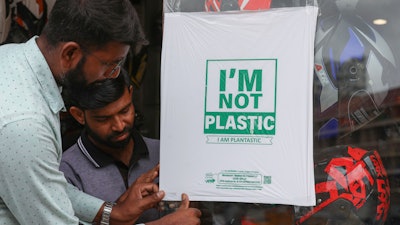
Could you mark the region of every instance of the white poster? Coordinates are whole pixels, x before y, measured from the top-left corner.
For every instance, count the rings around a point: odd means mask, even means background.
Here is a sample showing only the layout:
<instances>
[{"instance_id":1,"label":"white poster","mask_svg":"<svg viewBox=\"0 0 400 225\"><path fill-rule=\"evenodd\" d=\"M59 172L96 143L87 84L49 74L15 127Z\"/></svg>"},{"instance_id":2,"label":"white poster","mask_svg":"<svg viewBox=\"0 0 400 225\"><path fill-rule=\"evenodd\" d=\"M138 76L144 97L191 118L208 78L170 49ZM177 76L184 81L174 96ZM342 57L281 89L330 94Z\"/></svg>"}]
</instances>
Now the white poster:
<instances>
[{"instance_id":1,"label":"white poster","mask_svg":"<svg viewBox=\"0 0 400 225\"><path fill-rule=\"evenodd\" d=\"M160 188L166 191L165 200L180 200L181 193L187 193L192 201L217 201L301 205L308 206L315 205L313 161L312 103L313 47L318 8L309 6L307 7L272 9L266 11L206 13L202 12L188 13L166 13L164 19L164 29L161 77L161 151Z\"/></svg>"}]
</instances>

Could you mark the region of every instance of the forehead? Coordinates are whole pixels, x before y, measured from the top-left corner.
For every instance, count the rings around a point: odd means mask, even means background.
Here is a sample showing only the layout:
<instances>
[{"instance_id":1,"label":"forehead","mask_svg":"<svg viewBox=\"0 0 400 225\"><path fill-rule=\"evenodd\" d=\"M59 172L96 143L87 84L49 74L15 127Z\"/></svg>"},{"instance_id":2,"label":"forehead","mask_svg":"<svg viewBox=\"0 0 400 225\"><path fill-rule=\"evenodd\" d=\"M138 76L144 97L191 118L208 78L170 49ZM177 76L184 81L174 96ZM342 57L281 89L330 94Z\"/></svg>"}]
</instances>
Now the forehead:
<instances>
[{"instance_id":1,"label":"forehead","mask_svg":"<svg viewBox=\"0 0 400 225\"><path fill-rule=\"evenodd\" d=\"M123 95L120 98L104 107L98 109L86 110L87 111L87 115L92 116L111 116L118 113L126 107L132 105L132 101L131 90L130 92L127 86L126 88L125 86Z\"/></svg>"},{"instance_id":2,"label":"forehead","mask_svg":"<svg viewBox=\"0 0 400 225\"><path fill-rule=\"evenodd\" d=\"M113 60L121 59L125 57L128 53L130 46L126 44L117 42L110 42L100 48L93 50L92 54L93 53L96 52L96 56L101 57L104 59Z\"/></svg>"}]
</instances>

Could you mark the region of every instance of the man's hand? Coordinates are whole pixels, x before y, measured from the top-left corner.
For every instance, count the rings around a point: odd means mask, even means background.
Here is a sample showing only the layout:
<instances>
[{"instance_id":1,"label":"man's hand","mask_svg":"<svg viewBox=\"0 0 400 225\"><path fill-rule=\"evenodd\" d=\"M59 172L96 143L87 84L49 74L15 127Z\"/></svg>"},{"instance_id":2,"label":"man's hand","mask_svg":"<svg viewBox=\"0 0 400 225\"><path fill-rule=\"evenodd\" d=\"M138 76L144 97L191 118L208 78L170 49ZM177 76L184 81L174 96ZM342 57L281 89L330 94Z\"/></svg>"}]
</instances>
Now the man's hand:
<instances>
[{"instance_id":1,"label":"man's hand","mask_svg":"<svg viewBox=\"0 0 400 225\"><path fill-rule=\"evenodd\" d=\"M158 163L157 165L145 173L138 177L134 183L134 184L141 183L149 183L154 182L154 180L158 177L159 173L160 166Z\"/></svg>"},{"instance_id":2,"label":"man's hand","mask_svg":"<svg viewBox=\"0 0 400 225\"><path fill-rule=\"evenodd\" d=\"M151 183L158 177L160 166L158 163L157 165L148 171L139 176L132 184L130 188L131 188L136 185L138 185L144 183ZM121 195L117 201L118 202L123 202L128 195L129 193L129 188L126 192ZM142 193L141 193L143 197L144 197L150 194L144 189Z\"/></svg>"},{"instance_id":3,"label":"man's hand","mask_svg":"<svg viewBox=\"0 0 400 225\"><path fill-rule=\"evenodd\" d=\"M117 201L117 204L113 206L111 214L110 223L112 225L133 225L143 212L158 205L165 195L164 191L160 191L157 184L152 183L159 173L159 164L153 168L140 176ZM161 218L155 221L146 222L146 225L200 225L201 210L189 207L190 203L188 196L186 194L182 194L182 200L180 206L176 211ZM95 221L100 221L101 215L104 207L102 207L96 217Z\"/></svg>"},{"instance_id":4,"label":"man's hand","mask_svg":"<svg viewBox=\"0 0 400 225\"><path fill-rule=\"evenodd\" d=\"M162 200L165 195L164 191L159 191L158 185L153 183L140 183L136 183L132 184L126 192L117 200L117 204L112 208L110 224L115 225L130 225L134 224L141 214L146 210L156 206Z\"/></svg>"},{"instance_id":5,"label":"man's hand","mask_svg":"<svg viewBox=\"0 0 400 225\"><path fill-rule=\"evenodd\" d=\"M200 225L200 223L201 211L195 208L189 208L190 203L189 200L188 196L186 194L182 194L182 199L180 207L174 212L163 217L162 218L155 221L150 222L146 222L146 225Z\"/></svg>"}]
</instances>

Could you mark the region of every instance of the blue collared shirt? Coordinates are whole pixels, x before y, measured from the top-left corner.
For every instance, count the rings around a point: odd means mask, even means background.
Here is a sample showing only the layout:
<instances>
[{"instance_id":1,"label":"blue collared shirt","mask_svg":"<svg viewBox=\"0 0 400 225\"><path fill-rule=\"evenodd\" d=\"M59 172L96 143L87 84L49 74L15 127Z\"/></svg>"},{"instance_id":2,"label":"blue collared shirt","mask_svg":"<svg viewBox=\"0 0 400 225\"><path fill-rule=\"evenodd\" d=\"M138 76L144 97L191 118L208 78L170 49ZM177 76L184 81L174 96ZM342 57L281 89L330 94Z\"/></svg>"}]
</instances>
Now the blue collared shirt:
<instances>
[{"instance_id":1,"label":"blue collared shirt","mask_svg":"<svg viewBox=\"0 0 400 225\"><path fill-rule=\"evenodd\" d=\"M64 104L60 93L60 89L57 85L45 59L34 40L38 37L34 37L27 42L20 44L9 44L0 46L0 169L1 173L0 180L0 225L27 224L71 224L78 225L79 218L84 221L92 221L104 201L83 193L67 183L63 175L59 170L59 166L62 154L61 136L59 114L60 110L64 109Z\"/></svg>"}]
</instances>

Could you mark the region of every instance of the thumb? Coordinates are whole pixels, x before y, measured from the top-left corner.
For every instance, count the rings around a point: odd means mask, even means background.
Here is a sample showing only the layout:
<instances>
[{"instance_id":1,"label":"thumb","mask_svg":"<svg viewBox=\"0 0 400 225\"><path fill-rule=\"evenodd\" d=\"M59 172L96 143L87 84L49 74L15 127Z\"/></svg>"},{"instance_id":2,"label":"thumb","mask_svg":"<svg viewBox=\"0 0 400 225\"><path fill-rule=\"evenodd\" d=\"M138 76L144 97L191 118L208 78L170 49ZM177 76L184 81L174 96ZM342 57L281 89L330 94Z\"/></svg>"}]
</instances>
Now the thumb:
<instances>
[{"instance_id":1,"label":"thumb","mask_svg":"<svg viewBox=\"0 0 400 225\"><path fill-rule=\"evenodd\" d=\"M179 208L180 209L188 209L189 207L189 203L190 205L189 199L187 194L183 193L181 196L181 204Z\"/></svg>"}]
</instances>

